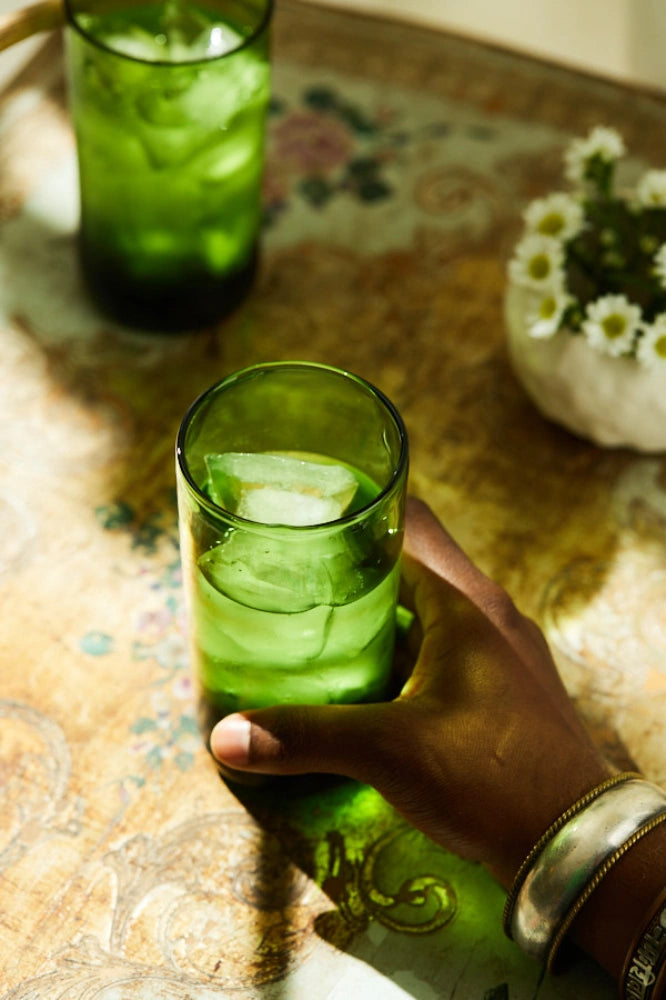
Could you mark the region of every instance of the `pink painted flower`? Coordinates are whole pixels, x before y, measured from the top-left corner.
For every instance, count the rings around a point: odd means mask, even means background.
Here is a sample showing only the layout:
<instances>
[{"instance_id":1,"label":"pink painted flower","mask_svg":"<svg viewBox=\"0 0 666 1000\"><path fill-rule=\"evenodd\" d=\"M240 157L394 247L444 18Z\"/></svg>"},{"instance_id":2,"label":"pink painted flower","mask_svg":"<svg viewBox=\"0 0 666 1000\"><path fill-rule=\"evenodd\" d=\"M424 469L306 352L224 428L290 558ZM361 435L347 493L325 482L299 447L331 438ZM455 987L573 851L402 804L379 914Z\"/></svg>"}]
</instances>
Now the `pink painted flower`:
<instances>
[{"instance_id":1,"label":"pink painted flower","mask_svg":"<svg viewBox=\"0 0 666 1000\"><path fill-rule=\"evenodd\" d=\"M280 167L288 166L302 173L322 172L344 164L350 158L353 148L353 140L349 131L343 123L333 118L308 112L296 112L279 123L273 131L273 156Z\"/></svg>"},{"instance_id":2,"label":"pink painted flower","mask_svg":"<svg viewBox=\"0 0 666 1000\"><path fill-rule=\"evenodd\" d=\"M193 690L193 685L189 676L185 676L177 678L173 685L173 692L176 698L183 700L188 700L191 698Z\"/></svg>"}]
</instances>

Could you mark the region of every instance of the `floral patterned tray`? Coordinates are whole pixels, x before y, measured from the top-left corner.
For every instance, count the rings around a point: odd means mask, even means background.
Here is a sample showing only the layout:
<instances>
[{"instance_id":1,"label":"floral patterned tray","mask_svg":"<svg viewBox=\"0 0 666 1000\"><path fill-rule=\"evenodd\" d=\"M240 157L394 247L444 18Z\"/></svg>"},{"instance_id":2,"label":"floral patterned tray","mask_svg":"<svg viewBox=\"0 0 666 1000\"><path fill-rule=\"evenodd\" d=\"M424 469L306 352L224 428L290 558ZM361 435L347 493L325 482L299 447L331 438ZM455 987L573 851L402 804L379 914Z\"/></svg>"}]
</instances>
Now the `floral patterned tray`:
<instances>
[{"instance_id":1,"label":"floral patterned tray","mask_svg":"<svg viewBox=\"0 0 666 1000\"><path fill-rule=\"evenodd\" d=\"M411 489L427 498L455 535L548 631L565 678L599 742L620 762L630 759L655 780L664 780L666 469L662 460L597 449L541 419L510 371L501 312L506 260L520 228L520 206L553 186L566 140L600 120L619 127L637 157L666 159L666 107L657 100L441 34L283 0L276 16L263 264L253 295L220 327L181 337L147 336L112 325L93 311L76 268L76 166L57 38L2 96L0 104L0 421L0 600L4 617L0 656L0 996L4 1000L119 1000L342 998L506 1000L613 997L613 986L596 967L582 961L548 982L501 934L502 894L482 870L451 857L405 826L370 789L350 783L317 783L278 792L233 793L218 777L197 727L186 652L174 505L173 440L184 408L213 379L252 361L300 357L343 365L377 383L397 403L408 425L412 451Z\"/></svg>"}]
</instances>

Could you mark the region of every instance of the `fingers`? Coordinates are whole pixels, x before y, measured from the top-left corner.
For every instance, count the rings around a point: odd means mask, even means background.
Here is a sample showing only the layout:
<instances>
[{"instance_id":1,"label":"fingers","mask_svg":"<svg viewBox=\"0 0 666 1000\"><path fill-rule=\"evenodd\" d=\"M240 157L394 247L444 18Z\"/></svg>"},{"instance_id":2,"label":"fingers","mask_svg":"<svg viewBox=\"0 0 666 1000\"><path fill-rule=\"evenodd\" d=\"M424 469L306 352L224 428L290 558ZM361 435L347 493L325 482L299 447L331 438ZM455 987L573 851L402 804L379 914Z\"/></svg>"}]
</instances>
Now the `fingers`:
<instances>
[{"instance_id":1,"label":"fingers","mask_svg":"<svg viewBox=\"0 0 666 1000\"><path fill-rule=\"evenodd\" d=\"M409 557L428 568L470 600L507 640L517 654L527 661L547 661L549 657L546 643L540 630L532 621L520 613L506 591L482 572L470 559L444 528L427 505L422 501L410 496L407 502L407 512L404 550L407 555L404 566L405 584L401 598L414 607L414 585L419 576L418 567L410 567Z\"/></svg>"},{"instance_id":2,"label":"fingers","mask_svg":"<svg viewBox=\"0 0 666 1000\"><path fill-rule=\"evenodd\" d=\"M391 731L384 718L389 705L279 706L233 714L222 719L212 731L210 741L211 751L218 761L231 769L278 775L290 775L314 772L336 773L371 784L381 766L376 763L381 756L381 747L389 742L384 734Z\"/></svg>"},{"instance_id":3,"label":"fingers","mask_svg":"<svg viewBox=\"0 0 666 1000\"><path fill-rule=\"evenodd\" d=\"M479 606L499 589L479 568L475 566L438 520L426 503L414 497L408 497L407 504L406 526L404 542L405 553L423 564L474 601Z\"/></svg>"}]
</instances>

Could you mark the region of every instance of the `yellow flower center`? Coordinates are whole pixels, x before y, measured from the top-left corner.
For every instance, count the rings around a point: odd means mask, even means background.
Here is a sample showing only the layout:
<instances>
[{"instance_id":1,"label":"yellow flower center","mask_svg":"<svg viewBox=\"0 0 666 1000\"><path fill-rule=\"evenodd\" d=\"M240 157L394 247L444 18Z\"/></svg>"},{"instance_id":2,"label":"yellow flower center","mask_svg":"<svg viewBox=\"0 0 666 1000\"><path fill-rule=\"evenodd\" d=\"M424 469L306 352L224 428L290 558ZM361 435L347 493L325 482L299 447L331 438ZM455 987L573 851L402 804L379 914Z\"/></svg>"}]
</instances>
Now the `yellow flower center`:
<instances>
[{"instance_id":1,"label":"yellow flower center","mask_svg":"<svg viewBox=\"0 0 666 1000\"><path fill-rule=\"evenodd\" d=\"M656 340L654 345L655 351L660 358L666 358L666 334L662 335Z\"/></svg>"},{"instance_id":2,"label":"yellow flower center","mask_svg":"<svg viewBox=\"0 0 666 1000\"><path fill-rule=\"evenodd\" d=\"M542 319L550 319L555 315L557 304L555 298L551 296L548 296L541 301L539 312Z\"/></svg>"},{"instance_id":3,"label":"yellow flower center","mask_svg":"<svg viewBox=\"0 0 666 1000\"><path fill-rule=\"evenodd\" d=\"M624 334L626 330L626 318L620 314L611 314L602 321L602 326L605 336L610 339L614 339Z\"/></svg>"},{"instance_id":4,"label":"yellow flower center","mask_svg":"<svg viewBox=\"0 0 666 1000\"><path fill-rule=\"evenodd\" d=\"M531 277L536 280L542 280L548 277L551 269L549 257L545 254L537 254L530 259L529 264L529 272Z\"/></svg>"},{"instance_id":5,"label":"yellow flower center","mask_svg":"<svg viewBox=\"0 0 666 1000\"><path fill-rule=\"evenodd\" d=\"M561 232L564 226L564 218L559 212L551 212L540 220L538 231L545 235L551 235L556 236Z\"/></svg>"}]
</instances>

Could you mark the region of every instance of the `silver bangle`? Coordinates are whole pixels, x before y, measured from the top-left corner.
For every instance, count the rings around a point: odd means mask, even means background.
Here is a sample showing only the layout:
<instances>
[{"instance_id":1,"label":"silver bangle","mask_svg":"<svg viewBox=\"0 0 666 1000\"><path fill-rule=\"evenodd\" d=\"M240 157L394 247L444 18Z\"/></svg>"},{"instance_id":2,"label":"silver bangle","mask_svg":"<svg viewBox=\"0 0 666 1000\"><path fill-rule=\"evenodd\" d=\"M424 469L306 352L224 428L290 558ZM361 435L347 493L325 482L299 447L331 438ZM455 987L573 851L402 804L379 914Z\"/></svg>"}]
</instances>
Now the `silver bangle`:
<instances>
[{"instance_id":1,"label":"silver bangle","mask_svg":"<svg viewBox=\"0 0 666 1000\"><path fill-rule=\"evenodd\" d=\"M541 961L545 960L569 912L603 864L639 831L660 816L666 816L666 793L657 785L642 779L632 779L608 789L558 831L544 847L526 876L515 901L511 923L511 936L525 953Z\"/></svg>"}]
</instances>

